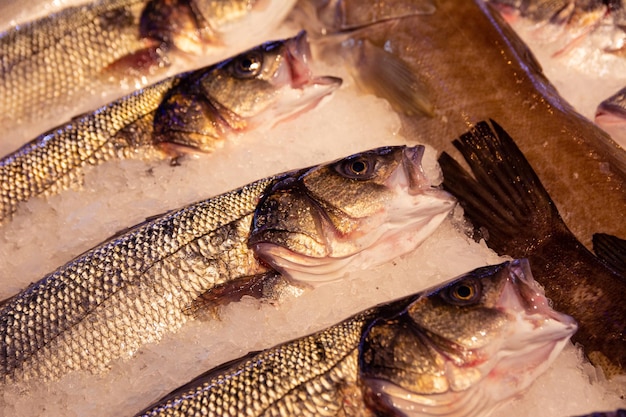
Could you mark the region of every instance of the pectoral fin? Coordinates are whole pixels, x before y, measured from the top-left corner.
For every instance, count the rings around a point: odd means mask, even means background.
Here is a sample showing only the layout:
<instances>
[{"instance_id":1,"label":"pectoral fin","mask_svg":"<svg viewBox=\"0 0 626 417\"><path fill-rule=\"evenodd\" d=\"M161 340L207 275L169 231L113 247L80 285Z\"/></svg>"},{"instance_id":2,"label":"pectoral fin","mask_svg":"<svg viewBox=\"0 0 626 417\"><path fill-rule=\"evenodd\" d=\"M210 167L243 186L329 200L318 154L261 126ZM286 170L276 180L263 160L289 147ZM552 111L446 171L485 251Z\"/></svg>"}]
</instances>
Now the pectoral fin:
<instances>
[{"instance_id":1,"label":"pectoral fin","mask_svg":"<svg viewBox=\"0 0 626 417\"><path fill-rule=\"evenodd\" d=\"M272 270L264 273L241 277L216 286L203 293L190 304L185 310L185 314L200 318L207 316L210 317L219 317L218 310L221 307L231 303L240 301L244 296L248 296L258 299L268 301L277 301L287 288L294 288L293 284L289 283L282 275Z\"/></svg>"},{"instance_id":2,"label":"pectoral fin","mask_svg":"<svg viewBox=\"0 0 626 417\"><path fill-rule=\"evenodd\" d=\"M434 113L434 107L430 100L426 85L418 77L413 69L403 60L394 54L374 45L366 39L357 43L353 52L355 61L352 68L353 75L360 88L388 100L395 110L408 115L422 115L432 117Z\"/></svg>"},{"instance_id":3,"label":"pectoral fin","mask_svg":"<svg viewBox=\"0 0 626 417\"><path fill-rule=\"evenodd\" d=\"M139 77L164 71L170 64L165 46L155 41L146 41L146 47L124 56L106 66L102 71L102 76L107 78L112 77L115 79L121 79L129 77Z\"/></svg>"}]
</instances>

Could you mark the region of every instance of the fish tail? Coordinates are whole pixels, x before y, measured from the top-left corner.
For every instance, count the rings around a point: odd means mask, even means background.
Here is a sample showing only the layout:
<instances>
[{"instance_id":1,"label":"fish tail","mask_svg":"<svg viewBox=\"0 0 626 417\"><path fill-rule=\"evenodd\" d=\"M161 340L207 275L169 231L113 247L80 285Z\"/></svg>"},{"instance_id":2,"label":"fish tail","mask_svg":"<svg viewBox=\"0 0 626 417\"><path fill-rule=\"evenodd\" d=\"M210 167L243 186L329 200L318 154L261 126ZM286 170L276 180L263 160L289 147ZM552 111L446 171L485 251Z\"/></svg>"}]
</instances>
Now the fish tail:
<instances>
[{"instance_id":1,"label":"fish tail","mask_svg":"<svg viewBox=\"0 0 626 417\"><path fill-rule=\"evenodd\" d=\"M617 237L612 235L601 233L594 234L592 239L593 249L597 256L611 269L626 279L626 240Z\"/></svg>"},{"instance_id":2,"label":"fish tail","mask_svg":"<svg viewBox=\"0 0 626 417\"><path fill-rule=\"evenodd\" d=\"M490 123L483 121L478 123L467 133L460 136L453 144L459 150L470 167L473 177L467 172L450 156L444 152L438 160L444 175L443 187L457 197L467 216L474 225L474 239L484 238L492 249L501 254L507 254L514 257L522 257L527 249L538 246L541 236L546 236L556 226L566 228L553 202L534 171L513 140L501 126L491 119Z\"/></svg>"}]
</instances>

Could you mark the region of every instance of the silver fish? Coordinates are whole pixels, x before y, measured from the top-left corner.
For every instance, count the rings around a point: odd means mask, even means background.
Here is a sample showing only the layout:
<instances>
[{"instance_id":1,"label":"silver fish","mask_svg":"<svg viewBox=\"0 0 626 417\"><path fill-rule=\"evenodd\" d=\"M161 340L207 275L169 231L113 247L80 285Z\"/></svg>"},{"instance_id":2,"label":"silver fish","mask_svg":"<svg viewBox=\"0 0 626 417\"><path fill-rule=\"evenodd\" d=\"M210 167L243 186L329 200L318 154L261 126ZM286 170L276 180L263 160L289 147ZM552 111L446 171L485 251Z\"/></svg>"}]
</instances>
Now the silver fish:
<instances>
[{"instance_id":1,"label":"silver fish","mask_svg":"<svg viewBox=\"0 0 626 417\"><path fill-rule=\"evenodd\" d=\"M264 38L263 34L280 23L294 4L292 0L286 2L246 0L211 1L205 0L98 0L91 3L67 8L38 20L20 24L3 32L0 36L0 120L5 126L54 120L65 107L73 110L72 114L83 111L82 105L122 81L132 84L146 77L154 82L163 68L174 62L201 55L211 48L223 48L227 46L246 49ZM247 47L226 37L244 27L248 37Z\"/></svg>"},{"instance_id":2,"label":"silver fish","mask_svg":"<svg viewBox=\"0 0 626 417\"><path fill-rule=\"evenodd\" d=\"M72 370L103 371L112 359L132 355L143 344L158 341L164 334L175 331L185 324L200 307L213 307L238 296L231 294L242 290L258 297L276 298L296 287L339 278L348 270L384 262L416 247L436 228L456 203L448 194L432 187L422 171L421 163L424 147L397 146L374 149L326 164L294 171L257 181L241 188L155 217L111 238L56 270L7 301L0 308L0 375L3 379L56 378ZM273 266L283 275L279 276L268 265Z\"/></svg>"},{"instance_id":3,"label":"silver fish","mask_svg":"<svg viewBox=\"0 0 626 417\"><path fill-rule=\"evenodd\" d=\"M324 97L332 92L342 83L337 77L314 77L308 65L311 60L306 34L302 32L294 38L266 43L216 65L175 76L129 95L47 132L0 160L0 224L9 220L19 203L37 195L50 195L82 183L82 168L86 165L96 165L113 158L172 157L191 152L210 152L232 133L271 125L313 107Z\"/></svg>"},{"instance_id":4,"label":"silver fish","mask_svg":"<svg viewBox=\"0 0 626 417\"><path fill-rule=\"evenodd\" d=\"M526 388L549 366L576 330L576 324L571 317L552 310L541 289L533 279L528 262L521 260L477 269L441 286L369 309L325 330L228 363L199 376L142 411L136 416L293 416L297 415L322 416L484 416L497 406Z\"/></svg>"}]
</instances>

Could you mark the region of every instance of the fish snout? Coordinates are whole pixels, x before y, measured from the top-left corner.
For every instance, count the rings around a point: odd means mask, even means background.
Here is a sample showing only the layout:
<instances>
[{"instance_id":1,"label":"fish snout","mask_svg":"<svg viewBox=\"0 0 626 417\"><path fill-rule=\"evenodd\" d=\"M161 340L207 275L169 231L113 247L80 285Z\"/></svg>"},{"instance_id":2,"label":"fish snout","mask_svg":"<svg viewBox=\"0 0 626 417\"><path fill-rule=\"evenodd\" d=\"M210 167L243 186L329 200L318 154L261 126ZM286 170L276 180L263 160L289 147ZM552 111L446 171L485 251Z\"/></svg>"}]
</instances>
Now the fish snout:
<instances>
[{"instance_id":1,"label":"fish snout","mask_svg":"<svg viewBox=\"0 0 626 417\"><path fill-rule=\"evenodd\" d=\"M509 288L504 290L498 304L503 307L512 308L519 314L523 314L526 320L531 322L537 327L546 326L546 322L553 321L560 327L564 336L573 334L577 328L577 324L573 317L557 311L552 308L549 301L545 295L545 291L533 277L528 259L518 259L510 262L509 267L509 279L506 284ZM517 302L512 299L517 297Z\"/></svg>"},{"instance_id":2,"label":"fish snout","mask_svg":"<svg viewBox=\"0 0 626 417\"><path fill-rule=\"evenodd\" d=\"M408 182L409 192L412 194L419 192L425 188L430 188L430 182L423 171L422 162L425 151L425 147L422 145L418 145L413 147L407 147L403 150L402 157L402 165Z\"/></svg>"},{"instance_id":3,"label":"fish snout","mask_svg":"<svg viewBox=\"0 0 626 417\"><path fill-rule=\"evenodd\" d=\"M292 88L302 88L309 85L314 85L327 87L331 91L339 87L342 83L342 79L338 77L328 76L314 77L310 65L312 61L312 54L306 31L302 30L297 35L286 42L286 52L285 57L288 64L290 75Z\"/></svg>"}]
</instances>

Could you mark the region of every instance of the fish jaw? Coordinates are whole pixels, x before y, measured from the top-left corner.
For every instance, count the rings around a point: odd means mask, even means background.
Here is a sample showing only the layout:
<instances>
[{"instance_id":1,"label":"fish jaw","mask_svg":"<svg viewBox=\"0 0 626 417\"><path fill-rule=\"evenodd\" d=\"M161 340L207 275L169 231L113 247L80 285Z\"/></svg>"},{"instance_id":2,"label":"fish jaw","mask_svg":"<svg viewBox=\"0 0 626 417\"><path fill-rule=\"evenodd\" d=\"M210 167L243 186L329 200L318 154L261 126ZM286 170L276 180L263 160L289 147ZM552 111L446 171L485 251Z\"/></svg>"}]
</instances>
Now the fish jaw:
<instances>
[{"instance_id":1,"label":"fish jaw","mask_svg":"<svg viewBox=\"0 0 626 417\"><path fill-rule=\"evenodd\" d=\"M405 374L417 375L418 380L407 382L403 373L394 381L394 373L385 375L368 364L360 366L367 371L361 376L370 407L393 415L422 416L442 415L451 416L485 416L510 398L525 390L536 378L548 368L576 330L577 326L573 318L551 309L543 291L533 279L527 260L516 260L506 264L502 271L503 281L498 285L500 294L495 303L486 304L498 317L493 326L485 323L485 329L495 334L476 349L468 349L462 342L447 339L441 336L418 331L417 343L427 346L421 350L428 352L429 356L417 371L411 370ZM377 343L386 349L403 351L397 346L387 348L385 344ZM401 361L411 358L411 354L404 354ZM395 341L399 336L385 338ZM423 329L423 323L414 323ZM385 357L384 351L380 356Z\"/></svg>"},{"instance_id":2,"label":"fish jaw","mask_svg":"<svg viewBox=\"0 0 626 417\"><path fill-rule=\"evenodd\" d=\"M327 209L310 221L316 224L307 230L286 230L274 225L253 230L250 241L253 249L259 258L291 279L312 284L339 279L351 269L361 269L384 263L416 248L438 227L457 202L447 193L431 186L422 169L421 162L425 147L419 145L414 147L403 147L397 165L380 186L384 191L384 196L370 204L364 200L365 210L357 201L353 207L341 207L338 215L335 210ZM307 213L316 210L328 202L306 203L300 210Z\"/></svg>"},{"instance_id":3,"label":"fish jaw","mask_svg":"<svg viewBox=\"0 0 626 417\"><path fill-rule=\"evenodd\" d=\"M315 76L309 65L312 61L310 45L305 31L301 31L298 35L286 41L283 56L283 63L273 76L270 82L277 89L272 102L262 111L255 116L248 118L248 128L253 127L258 128L262 126L271 127L283 121L290 119L315 107L325 98L341 86L343 79L332 76Z\"/></svg>"}]
</instances>

